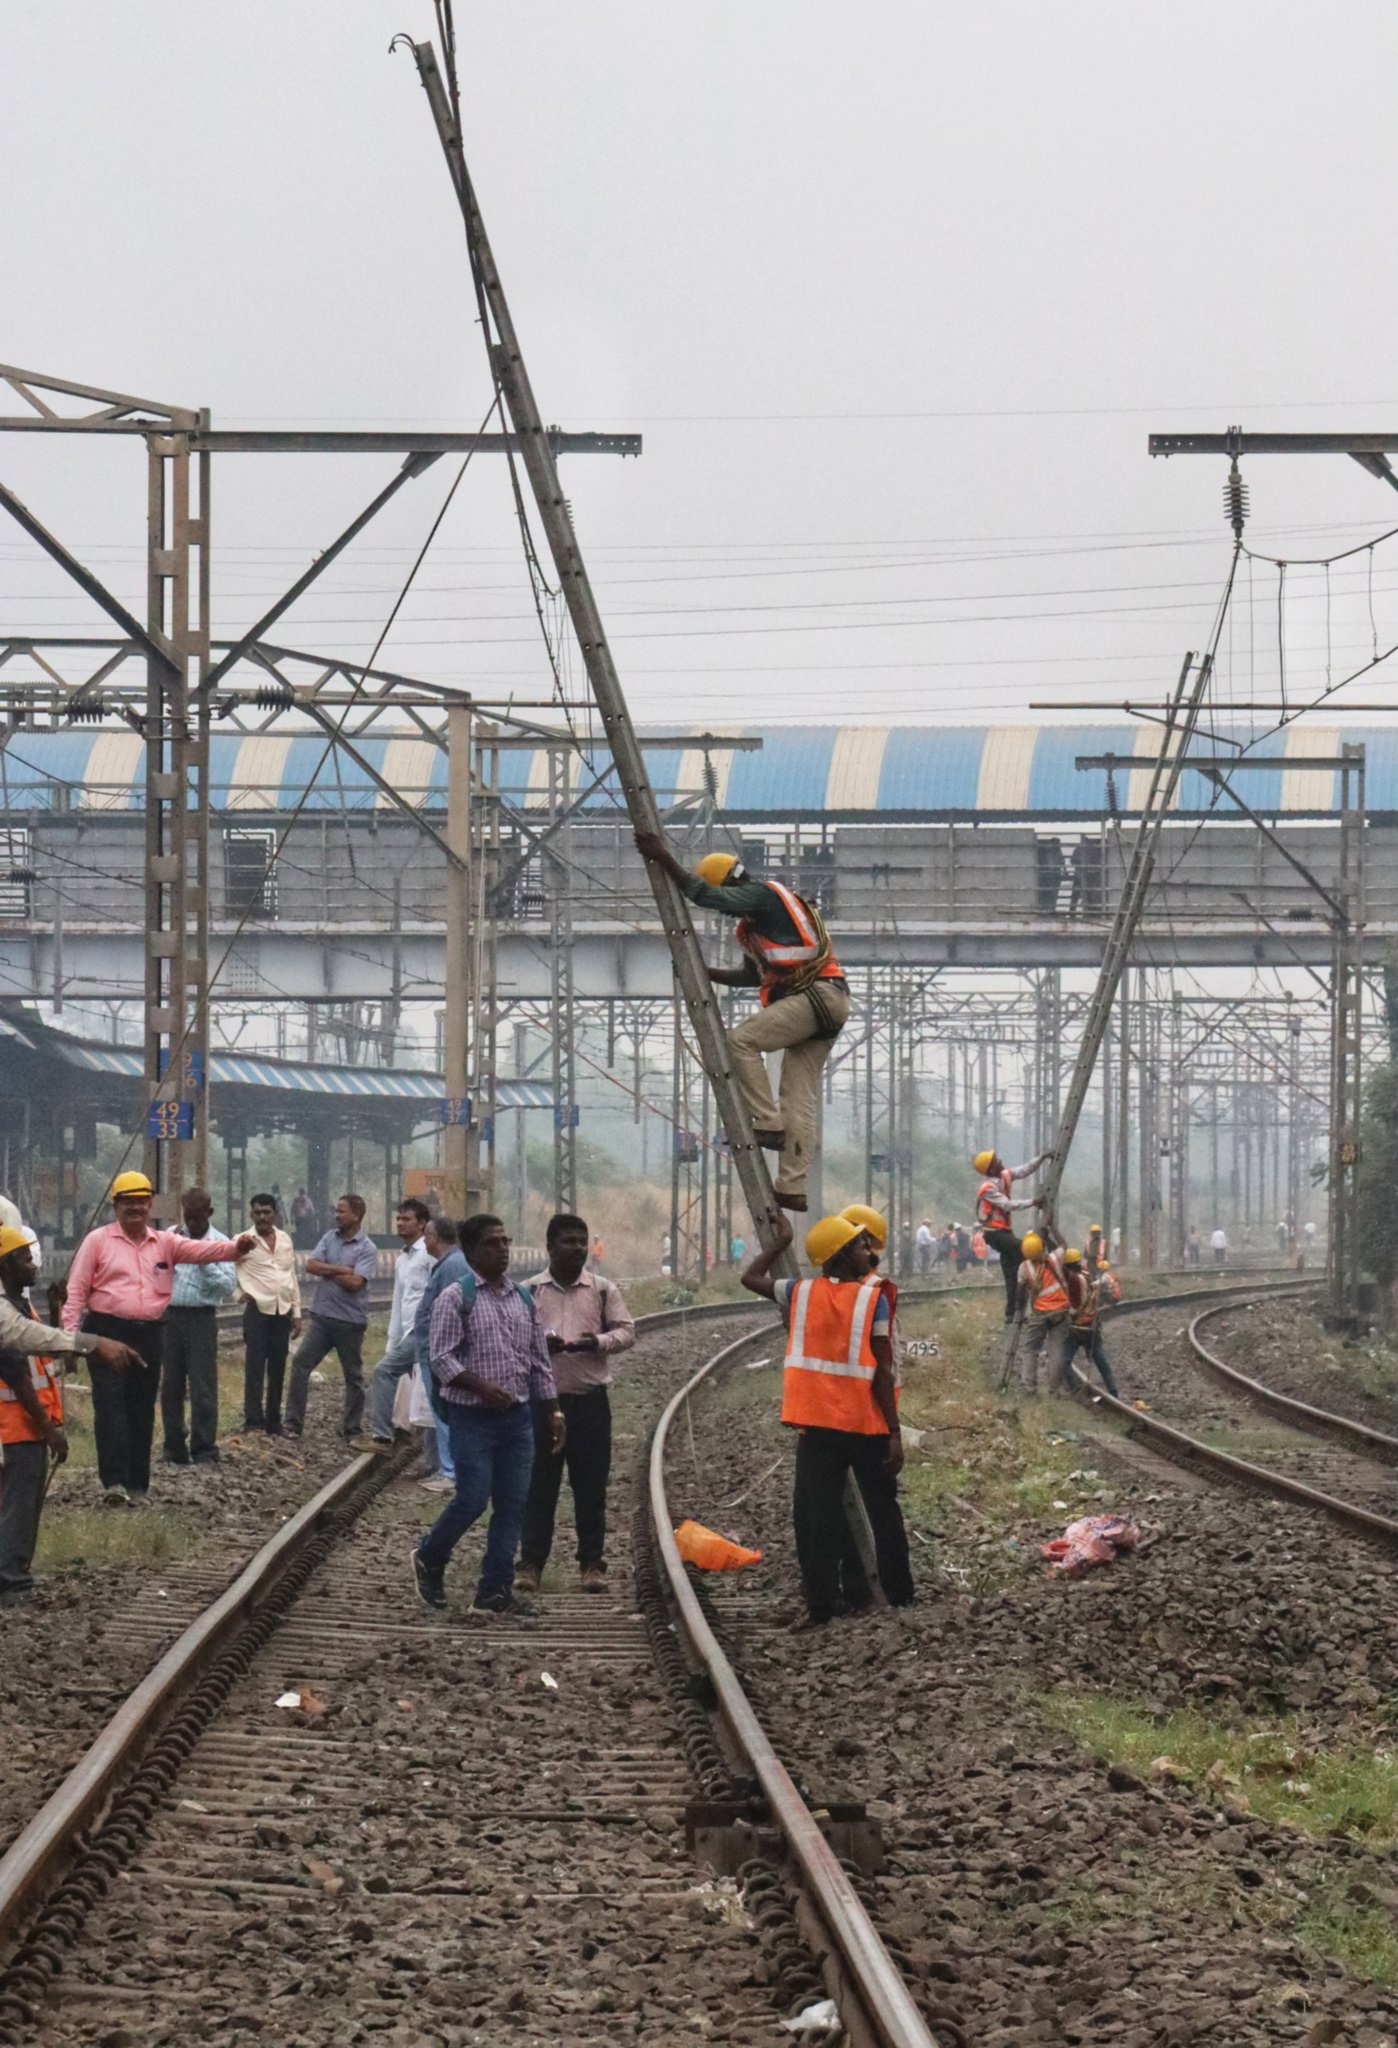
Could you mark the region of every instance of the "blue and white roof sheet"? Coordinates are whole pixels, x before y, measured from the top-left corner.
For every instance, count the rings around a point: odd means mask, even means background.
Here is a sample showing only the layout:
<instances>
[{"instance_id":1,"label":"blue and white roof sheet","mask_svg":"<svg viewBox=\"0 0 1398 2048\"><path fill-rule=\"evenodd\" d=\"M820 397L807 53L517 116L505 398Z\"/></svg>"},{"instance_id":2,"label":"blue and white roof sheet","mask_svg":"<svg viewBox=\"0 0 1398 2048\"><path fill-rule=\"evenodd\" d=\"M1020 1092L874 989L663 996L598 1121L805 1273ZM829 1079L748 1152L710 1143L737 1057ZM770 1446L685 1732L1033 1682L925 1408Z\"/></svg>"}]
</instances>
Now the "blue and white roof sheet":
<instances>
[{"instance_id":1,"label":"blue and white roof sheet","mask_svg":"<svg viewBox=\"0 0 1398 2048\"><path fill-rule=\"evenodd\" d=\"M1138 765L1113 773L1115 806L1139 809L1160 740L1159 725L1127 720L1116 724L956 726L833 726L724 728L711 746L700 743L711 728L695 727L692 744L647 750L650 774L662 804L702 791L709 772L718 809L730 816L758 821L796 815L866 818L972 815L1008 817L1098 815L1110 807L1107 771L1076 768L1079 757L1117 755ZM211 745L211 793L217 810L266 815L289 812L311 783L310 811L383 811L393 801L349 754L330 752L319 734L216 735ZM1191 752L1226 756L1230 738L1276 768L1247 775L1246 800L1258 811L1324 813L1339 810L1338 772L1299 765L1308 757L1336 756L1343 740L1365 745L1367 798L1371 811L1398 811L1398 728L1302 722L1255 739L1253 729L1217 728L1196 738ZM0 811L50 807L54 785L66 785L71 806L86 811L139 809L143 804L144 746L139 736L125 730L79 729L61 733L17 732L0 755ZM357 739L357 748L391 787L413 806L439 812L446 804L446 754L418 733ZM502 793L516 804L543 809L549 796L549 755L542 749L507 749L499 755ZM606 778L583 806L592 816L616 813L621 800L605 746L584 741L569 775L574 796L600 773ZM1186 770L1173 808L1185 815L1217 808L1207 780ZM759 751L723 747L724 737L761 739Z\"/></svg>"}]
</instances>

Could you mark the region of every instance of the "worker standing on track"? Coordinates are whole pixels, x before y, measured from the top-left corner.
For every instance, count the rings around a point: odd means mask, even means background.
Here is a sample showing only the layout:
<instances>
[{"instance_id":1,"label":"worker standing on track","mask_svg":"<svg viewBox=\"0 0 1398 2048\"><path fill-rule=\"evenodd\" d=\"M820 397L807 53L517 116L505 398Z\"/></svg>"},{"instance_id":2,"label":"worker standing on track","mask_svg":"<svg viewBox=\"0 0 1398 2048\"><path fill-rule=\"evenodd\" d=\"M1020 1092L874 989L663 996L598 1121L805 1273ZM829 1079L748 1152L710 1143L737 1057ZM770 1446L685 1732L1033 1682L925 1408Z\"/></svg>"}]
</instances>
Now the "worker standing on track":
<instances>
[{"instance_id":1,"label":"worker standing on track","mask_svg":"<svg viewBox=\"0 0 1398 2048\"><path fill-rule=\"evenodd\" d=\"M1094 1224L1090 1228L1083 1254L1084 1263L1090 1271L1095 1272L1105 1258L1105 1247L1102 1226Z\"/></svg>"},{"instance_id":2,"label":"worker standing on track","mask_svg":"<svg viewBox=\"0 0 1398 2048\"><path fill-rule=\"evenodd\" d=\"M728 1043L735 1077L747 1105L759 1146L781 1154L774 1184L777 1203L793 1212L807 1211L807 1178L816 1146L820 1078L834 1042L849 1016L849 988L820 914L813 904L780 883L754 880L732 853L706 854L693 877L684 870L659 833L636 833L637 850L668 873L689 901L738 921L737 939L747 959L740 969L709 968L710 981L725 986L758 988L760 1008L730 1032ZM783 1052L778 1101L774 1101L763 1055Z\"/></svg>"},{"instance_id":3,"label":"worker standing on track","mask_svg":"<svg viewBox=\"0 0 1398 2048\"><path fill-rule=\"evenodd\" d=\"M306 1328L294 1355L282 1437L299 1441L304 1427L311 1373L333 1349L340 1363L344 1384L341 1435L352 1440L362 1423L365 1404L362 1351L368 1316L364 1290L376 1271L377 1248L362 1226L366 1205L361 1196L348 1192L337 1201L335 1227L320 1239L304 1271L318 1283L312 1296Z\"/></svg>"},{"instance_id":4,"label":"worker standing on track","mask_svg":"<svg viewBox=\"0 0 1398 2048\"><path fill-rule=\"evenodd\" d=\"M791 1241L790 1225L785 1223L774 1245L757 1256L741 1277L749 1291L777 1302L788 1325L781 1420L798 1431L793 1506L795 1541L807 1609L798 1629L826 1625L842 1607L842 1560L850 1546L842 1499L846 1478L852 1471L869 1514L881 1582L891 1605L905 1605L914 1597L906 1533L898 1500L897 1477L904 1460L898 1419L888 1286L875 1272L875 1249L865 1229L845 1216L824 1217L806 1234L806 1256L822 1270L814 1279L772 1281L769 1264Z\"/></svg>"},{"instance_id":5,"label":"worker standing on track","mask_svg":"<svg viewBox=\"0 0 1398 2048\"><path fill-rule=\"evenodd\" d=\"M1029 1232L1022 1241L1023 1260L1018 1270L1018 1296L1026 1311L1020 1347L1021 1386L1027 1394L1037 1395L1039 1359L1049 1345L1048 1390L1052 1393L1063 1375L1063 1369L1072 1341L1069 1331L1071 1297L1062 1253L1048 1251L1037 1232Z\"/></svg>"},{"instance_id":6,"label":"worker standing on track","mask_svg":"<svg viewBox=\"0 0 1398 2048\"><path fill-rule=\"evenodd\" d=\"M616 1284L589 1268L588 1227L581 1217L558 1213L545 1229L549 1266L529 1283L544 1332L566 1427L566 1447L559 1453L538 1444L525 1510L516 1583L526 1595L537 1591L552 1548L558 1498L565 1465L573 1499L580 1583L584 1592L599 1594L607 1590L605 1554L606 1506L612 1454L611 1359L635 1346L635 1323Z\"/></svg>"},{"instance_id":7,"label":"worker standing on track","mask_svg":"<svg viewBox=\"0 0 1398 2048\"><path fill-rule=\"evenodd\" d=\"M218 1463L218 1350L217 1309L233 1297L237 1269L232 1263L217 1262L206 1265L181 1265L174 1275L162 1349L161 1396L164 1462L181 1465ZM210 1236L212 1198L202 1189L189 1189L181 1195L182 1235L199 1242ZM186 1395L189 1415L188 1434L185 1422Z\"/></svg>"},{"instance_id":8,"label":"worker standing on track","mask_svg":"<svg viewBox=\"0 0 1398 2048\"><path fill-rule=\"evenodd\" d=\"M997 1151L984 1149L973 1158L973 1168L983 1176L976 1198L975 1220L984 1234L987 1246L999 1256L1006 1293L1005 1322L1013 1321L1016 1310L1016 1291L1023 1252L1012 1224L1012 1211L1043 1206L1043 1196L1012 1197L1012 1184L1030 1177L1054 1156L1047 1150L1022 1167L1007 1168Z\"/></svg>"},{"instance_id":9,"label":"worker standing on track","mask_svg":"<svg viewBox=\"0 0 1398 2048\"><path fill-rule=\"evenodd\" d=\"M400 1380L416 1371L417 1358L416 1313L432 1271L432 1261L423 1238L432 1216L425 1201L416 1197L403 1197L395 1211L395 1229L403 1248L395 1262L393 1292L385 1354L373 1369L369 1385L370 1439L356 1444L357 1449L391 1450L394 1440L394 1408Z\"/></svg>"},{"instance_id":10,"label":"worker standing on track","mask_svg":"<svg viewBox=\"0 0 1398 2048\"><path fill-rule=\"evenodd\" d=\"M429 1220L423 1240L431 1266L416 1309L414 1323L418 1379L423 1401L412 1411L414 1421L431 1430L430 1447L424 1446L424 1457L430 1470L420 1483L428 1492L452 1494L455 1486L446 1409L437 1392L430 1365L430 1328L432 1311L443 1289L464 1277L469 1267L459 1247L459 1229L456 1221L438 1214Z\"/></svg>"},{"instance_id":11,"label":"worker standing on track","mask_svg":"<svg viewBox=\"0 0 1398 2048\"><path fill-rule=\"evenodd\" d=\"M285 1373L290 1342L301 1332L301 1306L299 1284L291 1235L277 1224L277 1202L266 1192L253 1195L249 1206L255 1246L238 1268L238 1285L244 1300L242 1327L245 1354L243 1429L280 1437Z\"/></svg>"},{"instance_id":12,"label":"worker standing on track","mask_svg":"<svg viewBox=\"0 0 1398 2048\"><path fill-rule=\"evenodd\" d=\"M417 1594L428 1607L447 1608L443 1574L457 1544L490 1505L491 1515L472 1611L481 1614L531 1614L531 1608L514 1593L514 1570L535 1452L536 1427L556 1455L565 1448L566 1428L543 1332L531 1294L508 1277L510 1241L500 1217L481 1213L466 1220L459 1234L469 1269L457 1285L444 1288L432 1311L429 1342L431 1367L448 1412L456 1492L411 1556Z\"/></svg>"},{"instance_id":13,"label":"worker standing on track","mask_svg":"<svg viewBox=\"0 0 1398 2048\"><path fill-rule=\"evenodd\" d=\"M72 1258L63 1326L109 1337L140 1355L142 1366L118 1371L95 1356L90 1371L98 1467L106 1504L116 1507L143 1503L148 1496L156 1401L160 1383L165 1318L172 1296L176 1265L204 1265L242 1259L255 1245L251 1232L232 1240L210 1236L196 1240L171 1229L149 1227L153 1187L143 1172L120 1173L111 1186L115 1220L88 1233Z\"/></svg>"},{"instance_id":14,"label":"worker standing on track","mask_svg":"<svg viewBox=\"0 0 1398 2048\"><path fill-rule=\"evenodd\" d=\"M61 1382L53 1357L0 1347L0 1449L3 1453L3 1488L0 1492L0 1603L21 1599L33 1588L32 1566L47 1481L49 1458L59 1465L68 1459ZM0 1227L0 1286L12 1311L38 1326L26 1294L38 1274L33 1249L23 1228Z\"/></svg>"},{"instance_id":15,"label":"worker standing on track","mask_svg":"<svg viewBox=\"0 0 1398 2048\"><path fill-rule=\"evenodd\" d=\"M1070 1337L1064 1360L1070 1360L1076 1351L1082 1351L1089 1357L1108 1393L1119 1399L1119 1391L1102 1343L1100 1323L1101 1300L1103 1291L1100 1271L1090 1263L1082 1251L1070 1247L1061 1254L1070 1297L1069 1327Z\"/></svg>"}]
</instances>

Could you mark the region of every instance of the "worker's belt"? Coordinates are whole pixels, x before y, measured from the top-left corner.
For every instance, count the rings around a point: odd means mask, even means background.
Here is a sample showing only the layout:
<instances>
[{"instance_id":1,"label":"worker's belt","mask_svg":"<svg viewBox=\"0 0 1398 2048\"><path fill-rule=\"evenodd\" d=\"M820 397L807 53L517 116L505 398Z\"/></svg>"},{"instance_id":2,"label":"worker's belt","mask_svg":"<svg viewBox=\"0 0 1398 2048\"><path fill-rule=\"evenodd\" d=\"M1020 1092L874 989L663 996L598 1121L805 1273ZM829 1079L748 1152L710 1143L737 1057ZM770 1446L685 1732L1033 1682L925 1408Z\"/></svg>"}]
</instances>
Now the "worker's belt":
<instances>
[{"instance_id":1,"label":"worker's belt","mask_svg":"<svg viewBox=\"0 0 1398 2048\"><path fill-rule=\"evenodd\" d=\"M802 987L770 986L767 995L768 1005L801 993L809 997L817 1028L812 1035L817 1039L835 1039L843 1028L843 1020L837 1022L832 1019L821 998L821 990L829 988L839 989L848 996L848 984L843 975L828 975L812 981Z\"/></svg>"}]
</instances>

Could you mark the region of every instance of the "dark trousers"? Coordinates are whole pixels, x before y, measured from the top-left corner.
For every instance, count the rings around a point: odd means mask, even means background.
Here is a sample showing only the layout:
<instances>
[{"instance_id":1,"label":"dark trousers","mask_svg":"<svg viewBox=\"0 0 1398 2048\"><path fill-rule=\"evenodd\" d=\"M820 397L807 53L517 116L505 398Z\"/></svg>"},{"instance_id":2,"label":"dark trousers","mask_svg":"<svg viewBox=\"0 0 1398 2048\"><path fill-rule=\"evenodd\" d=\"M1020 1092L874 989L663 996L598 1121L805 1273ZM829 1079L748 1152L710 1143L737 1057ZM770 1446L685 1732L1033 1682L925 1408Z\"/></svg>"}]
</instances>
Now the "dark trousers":
<instances>
[{"instance_id":1,"label":"dark trousers","mask_svg":"<svg viewBox=\"0 0 1398 2048\"><path fill-rule=\"evenodd\" d=\"M611 1412L607 1387L602 1386L577 1394L559 1396L566 1423L566 1446L558 1455L542 1444L537 1445L521 1537L521 1562L543 1568L551 1552L560 1487L565 1467L572 1492L577 1539L577 1562L582 1566L604 1563L606 1523L606 1500L611 1461Z\"/></svg>"},{"instance_id":2,"label":"dark trousers","mask_svg":"<svg viewBox=\"0 0 1398 2048\"><path fill-rule=\"evenodd\" d=\"M1005 1321L1012 1321L1015 1314L1019 1266L1022 1262L1021 1241L1014 1231L1009 1229L986 1229L984 1235L988 1248L998 1255L1005 1284L1006 1298Z\"/></svg>"},{"instance_id":3,"label":"dark trousers","mask_svg":"<svg viewBox=\"0 0 1398 2048\"><path fill-rule=\"evenodd\" d=\"M419 1547L418 1556L429 1572L442 1573L460 1539L490 1505L492 1512L476 1594L477 1601L510 1591L534 1457L535 1437L531 1404L524 1400L503 1411L446 1403L456 1492Z\"/></svg>"},{"instance_id":4,"label":"dark trousers","mask_svg":"<svg viewBox=\"0 0 1398 2048\"><path fill-rule=\"evenodd\" d=\"M32 1565L44 1495L49 1454L45 1443L28 1441L4 1444L3 1489L0 1493L0 1596L28 1591L33 1586Z\"/></svg>"},{"instance_id":5,"label":"dark trousers","mask_svg":"<svg viewBox=\"0 0 1398 2048\"><path fill-rule=\"evenodd\" d=\"M265 1314L251 1300L245 1302L242 1327L245 1351L244 1402L244 1430L264 1430L275 1435L281 1428L283 1387L293 1319L290 1311L283 1314Z\"/></svg>"},{"instance_id":6,"label":"dark trousers","mask_svg":"<svg viewBox=\"0 0 1398 2048\"><path fill-rule=\"evenodd\" d=\"M1119 1390L1102 1344L1100 1324L1095 1322L1091 1329L1072 1328L1071 1333L1075 1350L1086 1353L1097 1372L1106 1391L1114 1397L1119 1398ZM1074 1355L1071 1349L1067 1356Z\"/></svg>"},{"instance_id":7,"label":"dark trousers","mask_svg":"<svg viewBox=\"0 0 1398 2048\"><path fill-rule=\"evenodd\" d=\"M843 1569L852 1549L843 1507L846 1475L853 1473L871 1523L880 1580L890 1605L908 1605L914 1593L906 1531L898 1501L897 1477L886 1470L887 1436L808 1427L798 1433L793 1506L796 1549L806 1599L812 1615L823 1619L834 1612L842 1596L849 1603L851 1590Z\"/></svg>"},{"instance_id":8,"label":"dark trousers","mask_svg":"<svg viewBox=\"0 0 1398 2048\"><path fill-rule=\"evenodd\" d=\"M217 1461L218 1409L218 1335L215 1310L212 1306L170 1307L166 1316L160 1392L165 1458L184 1464L191 1455L196 1462ZM186 1440L185 1413L186 1392L189 1400L189 1432Z\"/></svg>"},{"instance_id":9,"label":"dark trousers","mask_svg":"<svg viewBox=\"0 0 1398 2048\"><path fill-rule=\"evenodd\" d=\"M83 1318L84 1330L115 1339L135 1349L145 1362L142 1368L119 1370L89 1358L89 1366L99 1478L104 1489L119 1486L143 1496L149 1489L154 1418L161 1373L164 1323L135 1321L89 1311Z\"/></svg>"},{"instance_id":10,"label":"dark trousers","mask_svg":"<svg viewBox=\"0 0 1398 2048\"><path fill-rule=\"evenodd\" d=\"M286 1423L299 1433L304 1425L311 1373L333 1349L341 1366L344 1379L344 1394L341 1434L347 1438L355 1435L363 1421L365 1402L362 1353L366 1325L345 1320L310 1316L293 1359L291 1383L286 1405Z\"/></svg>"}]
</instances>

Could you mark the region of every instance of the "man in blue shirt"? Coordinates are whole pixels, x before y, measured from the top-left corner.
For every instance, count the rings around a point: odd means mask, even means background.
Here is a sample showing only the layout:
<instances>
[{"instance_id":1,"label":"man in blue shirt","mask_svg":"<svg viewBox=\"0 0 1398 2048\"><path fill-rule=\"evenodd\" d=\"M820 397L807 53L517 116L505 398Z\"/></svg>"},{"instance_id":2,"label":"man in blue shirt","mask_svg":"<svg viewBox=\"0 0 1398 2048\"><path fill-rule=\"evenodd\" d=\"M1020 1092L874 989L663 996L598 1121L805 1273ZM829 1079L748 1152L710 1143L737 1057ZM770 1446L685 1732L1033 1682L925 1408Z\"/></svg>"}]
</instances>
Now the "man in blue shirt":
<instances>
[{"instance_id":1,"label":"man in blue shirt","mask_svg":"<svg viewBox=\"0 0 1398 2048\"><path fill-rule=\"evenodd\" d=\"M417 1367L435 1416L436 1470L422 1483L429 1491L454 1493L454 1469L450 1452L449 1429L434 1398L434 1382L430 1367L429 1339L432 1311L442 1290L464 1277L469 1265L460 1247L457 1223L440 1214L429 1221L423 1238L428 1256L434 1263L415 1312L415 1332Z\"/></svg>"},{"instance_id":2,"label":"man in blue shirt","mask_svg":"<svg viewBox=\"0 0 1398 2048\"><path fill-rule=\"evenodd\" d=\"M165 1462L180 1465L218 1463L217 1309L232 1298L236 1281L234 1264L220 1261L208 1264L178 1264L174 1270L170 1305L164 1320L160 1392ZM209 1194L197 1188L182 1193L183 1236L197 1240L209 1236L213 1204ZM186 1390L189 1404L189 1434L184 1427Z\"/></svg>"},{"instance_id":3,"label":"man in blue shirt","mask_svg":"<svg viewBox=\"0 0 1398 2048\"><path fill-rule=\"evenodd\" d=\"M366 1286L375 1271L377 1252L372 1239L362 1230L366 1203L358 1194L345 1194L336 1204L336 1227L320 1240L306 1266L306 1274L317 1281L302 1337L295 1353L282 1433L286 1438L299 1439L303 1430L312 1371L333 1349L345 1378L341 1433L346 1440L355 1437L362 1423L366 1403L361 1350L368 1318Z\"/></svg>"}]
</instances>

